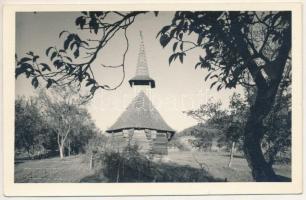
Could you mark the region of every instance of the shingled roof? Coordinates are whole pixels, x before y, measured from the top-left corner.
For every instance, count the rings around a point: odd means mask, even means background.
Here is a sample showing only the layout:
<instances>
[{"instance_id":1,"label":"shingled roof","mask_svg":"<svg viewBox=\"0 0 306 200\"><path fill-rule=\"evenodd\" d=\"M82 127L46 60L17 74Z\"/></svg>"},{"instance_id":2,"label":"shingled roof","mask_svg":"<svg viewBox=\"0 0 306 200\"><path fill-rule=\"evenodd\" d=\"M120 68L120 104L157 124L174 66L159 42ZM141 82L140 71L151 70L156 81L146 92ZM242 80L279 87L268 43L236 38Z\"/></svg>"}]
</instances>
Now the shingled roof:
<instances>
[{"instance_id":1,"label":"shingled roof","mask_svg":"<svg viewBox=\"0 0 306 200\"><path fill-rule=\"evenodd\" d=\"M130 104L114 124L106 131L110 133L113 132L117 132L126 129L134 128L137 129L149 129L153 130L169 132L174 133L175 131L166 123L157 110L143 91L141 91L133 100Z\"/></svg>"}]
</instances>

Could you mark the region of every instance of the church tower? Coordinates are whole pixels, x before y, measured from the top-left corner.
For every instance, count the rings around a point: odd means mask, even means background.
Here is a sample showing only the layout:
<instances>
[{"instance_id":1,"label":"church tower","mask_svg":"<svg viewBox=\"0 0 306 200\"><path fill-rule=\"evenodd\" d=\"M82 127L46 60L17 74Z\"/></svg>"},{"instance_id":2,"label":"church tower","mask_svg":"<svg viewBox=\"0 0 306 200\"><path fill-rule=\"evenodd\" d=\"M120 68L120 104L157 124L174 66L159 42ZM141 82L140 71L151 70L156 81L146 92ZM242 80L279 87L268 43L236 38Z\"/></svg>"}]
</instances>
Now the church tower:
<instances>
[{"instance_id":1,"label":"church tower","mask_svg":"<svg viewBox=\"0 0 306 200\"><path fill-rule=\"evenodd\" d=\"M148 65L146 57L144 42L142 32L140 32L140 38L141 40L139 49L138 58L136 69L136 73L134 77L129 80L129 82L130 86L134 88L134 93L137 94L141 91L145 92L145 93L151 100L151 94L152 90L151 89L155 88L155 80L151 78L149 74Z\"/></svg>"},{"instance_id":2,"label":"church tower","mask_svg":"<svg viewBox=\"0 0 306 200\"><path fill-rule=\"evenodd\" d=\"M142 34L140 31L140 38L141 40L136 68L136 73L134 77L129 80L129 84L134 89L135 97L118 119L107 131L108 133L112 134L112 143L115 144L114 148L119 150L124 148L126 145L137 144L143 153L151 155L157 154L162 155L168 154L167 145L175 132L164 120L158 111L153 105L151 101L151 92L155 87L155 80L150 77L148 68L148 64L146 59L144 43Z\"/></svg>"}]
</instances>

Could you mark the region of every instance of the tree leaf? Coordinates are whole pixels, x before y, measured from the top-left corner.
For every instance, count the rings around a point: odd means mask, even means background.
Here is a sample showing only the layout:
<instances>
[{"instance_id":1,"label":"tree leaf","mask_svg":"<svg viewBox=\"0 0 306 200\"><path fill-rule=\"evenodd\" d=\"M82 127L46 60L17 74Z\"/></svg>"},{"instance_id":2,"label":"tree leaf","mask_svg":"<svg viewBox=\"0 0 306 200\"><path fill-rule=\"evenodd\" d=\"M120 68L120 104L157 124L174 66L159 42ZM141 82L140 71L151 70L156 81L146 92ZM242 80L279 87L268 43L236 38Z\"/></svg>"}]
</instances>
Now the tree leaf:
<instances>
[{"instance_id":1,"label":"tree leaf","mask_svg":"<svg viewBox=\"0 0 306 200\"><path fill-rule=\"evenodd\" d=\"M204 80L207 81L207 80L210 76L212 73L213 72L211 72L207 74ZM197 64L202 64L200 63L199 63Z\"/></svg>"},{"instance_id":2,"label":"tree leaf","mask_svg":"<svg viewBox=\"0 0 306 200\"><path fill-rule=\"evenodd\" d=\"M33 60L32 58L33 62L37 62L35 61L40 57L38 56L33 56Z\"/></svg>"},{"instance_id":3,"label":"tree leaf","mask_svg":"<svg viewBox=\"0 0 306 200\"><path fill-rule=\"evenodd\" d=\"M63 57L65 58L71 62L72 62L72 59L70 57L66 56Z\"/></svg>"},{"instance_id":4,"label":"tree leaf","mask_svg":"<svg viewBox=\"0 0 306 200\"><path fill-rule=\"evenodd\" d=\"M200 45L201 44L204 37L202 34L199 34L197 41L197 44Z\"/></svg>"},{"instance_id":5,"label":"tree leaf","mask_svg":"<svg viewBox=\"0 0 306 200\"><path fill-rule=\"evenodd\" d=\"M38 87L39 83L37 77L35 77L31 80L33 81L31 82L35 89Z\"/></svg>"},{"instance_id":6,"label":"tree leaf","mask_svg":"<svg viewBox=\"0 0 306 200\"><path fill-rule=\"evenodd\" d=\"M217 91L220 91L222 88L222 84L221 84L217 87Z\"/></svg>"},{"instance_id":7,"label":"tree leaf","mask_svg":"<svg viewBox=\"0 0 306 200\"><path fill-rule=\"evenodd\" d=\"M74 34L70 34L67 38L64 43L64 49L67 50L71 41L73 40L74 36Z\"/></svg>"},{"instance_id":8,"label":"tree leaf","mask_svg":"<svg viewBox=\"0 0 306 200\"><path fill-rule=\"evenodd\" d=\"M55 81L53 79L49 79L48 78L46 87L47 89L51 87L51 86Z\"/></svg>"},{"instance_id":9,"label":"tree leaf","mask_svg":"<svg viewBox=\"0 0 306 200\"><path fill-rule=\"evenodd\" d=\"M218 78L218 75L214 74L216 75L211 76L210 79L217 78Z\"/></svg>"},{"instance_id":10,"label":"tree leaf","mask_svg":"<svg viewBox=\"0 0 306 200\"><path fill-rule=\"evenodd\" d=\"M57 52L53 52L50 59L51 59L51 61L57 56Z\"/></svg>"},{"instance_id":11,"label":"tree leaf","mask_svg":"<svg viewBox=\"0 0 306 200\"><path fill-rule=\"evenodd\" d=\"M20 61L19 64L24 63L31 60L33 59L27 57L23 57Z\"/></svg>"},{"instance_id":12,"label":"tree leaf","mask_svg":"<svg viewBox=\"0 0 306 200\"><path fill-rule=\"evenodd\" d=\"M45 63L41 63L39 64L43 66L42 71L49 70L47 71L51 71L50 67Z\"/></svg>"},{"instance_id":13,"label":"tree leaf","mask_svg":"<svg viewBox=\"0 0 306 200\"><path fill-rule=\"evenodd\" d=\"M53 47L49 47L46 51L46 55L49 56L49 53L52 48L55 48Z\"/></svg>"},{"instance_id":14,"label":"tree leaf","mask_svg":"<svg viewBox=\"0 0 306 200\"><path fill-rule=\"evenodd\" d=\"M183 42L181 42L180 46L180 50L183 51Z\"/></svg>"},{"instance_id":15,"label":"tree leaf","mask_svg":"<svg viewBox=\"0 0 306 200\"><path fill-rule=\"evenodd\" d=\"M61 49L60 48L59 53L65 53L67 52L63 49Z\"/></svg>"},{"instance_id":16,"label":"tree leaf","mask_svg":"<svg viewBox=\"0 0 306 200\"><path fill-rule=\"evenodd\" d=\"M175 59L176 55L177 54L172 54L169 58L169 66L174 59Z\"/></svg>"},{"instance_id":17,"label":"tree leaf","mask_svg":"<svg viewBox=\"0 0 306 200\"><path fill-rule=\"evenodd\" d=\"M212 88L212 87L219 81L216 81L212 83L210 87L211 90Z\"/></svg>"},{"instance_id":18,"label":"tree leaf","mask_svg":"<svg viewBox=\"0 0 306 200\"><path fill-rule=\"evenodd\" d=\"M173 51L174 53L177 47L178 43L178 42L175 42L173 46Z\"/></svg>"},{"instance_id":19,"label":"tree leaf","mask_svg":"<svg viewBox=\"0 0 306 200\"><path fill-rule=\"evenodd\" d=\"M183 33L180 33L178 36L181 41L183 38Z\"/></svg>"},{"instance_id":20,"label":"tree leaf","mask_svg":"<svg viewBox=\"0 0 306 200\"><path fill-rule=\"evenodd\" d=\"M163 48L168 44L171 39L168 35L164 34L160 37L160 43L163 47Z\"/></svg>"},{"instance_id":21,"label":"tree leaf","mask_svg":"<svg viewBox=\"0 0 306 200\"><path fill-rule=\"evenodd\" d=\"M203 63L199 62L195 65L195 69Z\"/></svg>"},{"instance_id":22,"label":"tree leaf","mask_svg":"<svg viewBox=\"0 0 306 200\"><path fill-rule=\"evenodd\" d=\"M83 74L81 70L78 74L78 79L81 83L83 79Z\"/></svg>"},{"instance_id":23,"label":"tree leaf","mask_svg":"<svg viewBox=\"0 0 306 200\"><path fill-rule=\"evenodd\" d=\"M96 86L92 86L92 89L91 87L90 91L92 94L92 96L95 92L97 88Z\"/></svg>"},{"instance_id":24,"label":"tree leaf","mask_svg":"<svg viewBox=\"0 0 306 200\"><path fill-rule=\"evenodd\" d=\"M19 67L15 69L15 78L17 79L19 75L20 75L25 72L25 69L21 67Z\"/></svg>"},{"instance_id":25,"label":"tree leaf","mask_svg":"<svg viewBox=\"0 0 306 200\"><path fill-rule=\"evenodd\" d=\"M60 31L59 38L61 38L62 34L66 32L69 33L69 32L65 30L61 32Z\"/></svg>"},{"instance_id":26,"label":"tree leaf","mask_svg":"<svg viewBox=\"0 0 306 200\"><path fill-rule=\"evenodd\" d=\"M96 35L98 33L99 25L97 22L96 18L91 18L90 22L89 23L90 29L91 27L94 31Z\"/></svg>"},{"instance_id":27,"label":"tree leaf","mask_svg":"<svg viewBox=\"0 0 306 200\"><path fill-rule=\"evenodd\" d=\"M95 84L97 82L93 79L90 78L88 79L87 80L86 86L88 86L92 84Z\"/></svg>"},{"instance_id":28,"label":"tree leaf","mask_svg":"<svg viewBox=\"0 0 306 200\"><path fill-rule=\"evenodd\" d=\"M164 34L172 27L170 26L165 26L160 30L162 31L159 31L156 37L157 38L160 34Z\"/></svg>"},{"instance_id":29,"label":"tree leaf","mask_svg":"<svg viewBox=\"0 0 306 200\"><path fill-rule=\"evenodd\" d=\"M80 50L76 49L73 54L74 54L74 57L77 58L79 57L79 51Z\"/></svg>"},{"instance_id":30,"label":"tree leaf","mask_svg":"<svg viewBox=\"0 0 306 200\"><path fill-rule=\"evenodd\" d=\"M83 16L79 16L81 17L76 18L75 22L76 26L79 26L83 20Z\"/></svg>"},{"instance_id":31,"label":"tree leaf","mask_svg":"<svg viewBox=\"0 0 306 200\"><path fill-rule=\"evenodd\" d=\"M181 53L179 55L180 62L183 63L183 59L184 55L185 54Z\"/></svg>"},{"instance_id":32,"label":"tree leaf","mask_svg":"<svg viewBox=\"0 0 306 200\"><path fill-rule=\"evenodd\" d=\"M77 45L77 42L72 42L70 46L70 49L73 50L74 46Z\"/></svg>"}]
</instances>

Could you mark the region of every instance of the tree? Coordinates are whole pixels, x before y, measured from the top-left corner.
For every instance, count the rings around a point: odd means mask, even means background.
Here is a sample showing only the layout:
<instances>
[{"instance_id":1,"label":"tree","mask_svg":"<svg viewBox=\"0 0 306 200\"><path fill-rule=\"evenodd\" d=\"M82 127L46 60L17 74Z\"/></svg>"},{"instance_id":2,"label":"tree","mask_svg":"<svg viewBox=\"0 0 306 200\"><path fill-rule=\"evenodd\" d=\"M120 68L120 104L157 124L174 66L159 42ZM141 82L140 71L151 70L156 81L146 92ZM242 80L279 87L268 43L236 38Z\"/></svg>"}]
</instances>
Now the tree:
<instances>
[{"instance_id":1,"label":"tree","mask_svg":"<svg viewBox=\"0 0 306 200\"><path fill-rule=\"evenodd\" d=\"M60 158L63 159L65 155L64 153L66 142L69 136L72 132L75 127L79 127L78 124L85 120L84 115L82 115L80 109L77 107L81 104L78 102L78 98L75 98L75 92L72 87L56 87L50 89L48 94L46 90L41 90L40 95L39 93L39 98L44 107L44 114L50 126L57 135L57 142Z\"/></svg>"},{"instance_id":2,"label":"tree","mask_svg":"<svg viewBox=\"0 0 306 200\"><path fill-rule=\"evenodd\" d=\"M114 90L121 86L125 77L125 57L129 47L129 42L127 36L127 29L134 21L136 16L146 13L147 12L110 12L108 11L104 12L82 12L80 16L76 18L75 23L82 30L91 32L91 38L83 39L76 33L71 33L65 29L59 34L59 38L66 36L62 48L51 46L46 49L46 55L51 58L48 65L47 62L40 62L38 55L31 51L26 54L28 55L19 59L16 54L16 71L15 69L16 78L22 74L31 79L32 86L36 88L42 83L46 83L47 88L51 87L52 85L63 86L72 84L77 85L79 90L82 87L86 87L90 88L89 94L83 95L85 101L93 97L97 89L110 90ZM121 63L109 66L95 62L98 55L107 45L116 34L123 34L126 41ZM116 86L112 87L106 84L103 84L103 80L99 83L96 79L92 68L97 65L108 68L122 68L122 80ZM85 59L85 61L80 62L79 57Z\"/></svg>"},{"instance_id":3,"label":"tree","mask_svg":"<svg viewBox=\"0 0 306 200\"><path fill-rule=\"evenodd\" d=\"M79 112L79 114L77 117L76 123L73 124L72 130L70 134L68 135L67 140L67 144L68 154L69 156L72 152L74 154L85 153L86 151L87 146L89 142L92 138L96 138L97 135L101 135L101 131L97 128L95 124L87 110L84 108L78 108Z\"/></svg>"},{"instance_id":4,"label":"tree","mask_svg":"<svg viewBox=\"0 0 306 200\"><path fill-rule=\"evenodd\" d=\"M174 52L169 59L170 63L178 57L182 63L186 52L197 47L202 48L204 52L196 66L199 66L208 70L209 72L206 78L215 79L217 80L211 84L211 88L218 83L217 90L224 88L233 88L239 85L256 85L256 95L254 104L251 105L249 114L244 131L244 151L248 164L252 171L253 178L257 181L279 181L279 177L275 173L273 169L265 160L261 147L261 142L264 136L263 121L272 109L276 94L283 76L285 66L290 62L291 40L291 12L284 11L276 12L247 12L176 12L171 24L164 27L160 33L160 42L162 46L166 46L170 41L174 40L173 48ZM197 35L197 42L188 41L188 35ZM180 50L176 53L176 47L180 45ZM188 44L190 48L184 49L185 44Z\"/></svg>"},{"instance_id":5,"label":"tree","mask_svg":"<svg viewBox=\"0 0 306 200\"><path fill-rule=\"evenodd\" d=\"M208 70L209 72L205 79L215 79L211 86L217 86L217 90L224 88L234 88L238 85L247 86L256 85L256 97L254 103L250 107L250 113L244 131L244 152L253 176L256 181L275 181L279 180L271 166L265 160L261 147L261 142L264 136L263 121L271 110L286 64L290 63L291 39L291 12L286 11L258 12L245 11L241 12L232 11L210 12L182 12L178 11L173 18L171 24L163 27L158 35L161 45L165 47L173 41L173 53L169 58L169 63L178 58L182 62L187 52L195 48L203 48L203 54L196 65ZM23 74L32 79L32 83L35 88L39 85L39 79L45 80L48 88L55 83L59 85L78 83L80 87L86 81L87 87L91 87L89 96L93 95L98 88L106 90L115 89L120 86L122 82L112 88L97 82L91 69L98 54L117 32L123 31L127 43L122 64L103 67L122 67L124 75L124 64L125 56L129 46L126 31L133 23L136 17L147 12L83 12L74 22L83 30L88 30L101 35L96 39L82 40L77 34L64 31L59 36L69 33L61 50L51 46L46 52L55 66L51 69L48 64L37 62L39 57L30 51L27 57L17 59L16 77ZM80 63L72 62L72 58L66 55L68 48L73 49L72 55L77 59L80 55L80 50L84 51L84 55L88 57L88 61ZM110 23L107 18L114 15L118 18ZM192 36L197 37L197 42L192 42ZM156 16L159 12L154 12Z\"/></svg>"},{"instance_id":6,"label":"tree","mask_svg":"<svg viewBox=\"0 0 306 200\"><path fill-rule=\"evenodd\" d=\"M211 99L205 104L201 105L199 109L194 110L190 110L184 113L190 116L199 121L199 123L204 124L208 127L217 129L219 130L217 134L196 134L197 140L196 144L201 145L206 144L207 140L210 141L214 138L218 138L218 146L222 147L224 146L230 149L230 158L228 163L228 167L231 167L232 162L236 146L240 146L243 135L243 130L245 123L245 119L247 111L247 106L243 100L240 94L234 93L232 97L231 97L229 109L221 109L221 102L213 102L213 99Z\"/></svg>"},{"instance_id":7,"label":"tree","mask_svg":"<svg viewBox=\"0 0 306 200\"><path fill-rule=\"evenodd\" d=\"M213 140L215 137L216 136L214 132L206 130L204 125L200 123L198 126L193 127L190 134L195 137L195 139L191 139L189 140L192 146L204 151L209 150L211 150L213 142Z\"/></svg>"},{"instance_id":8,"label":"tree","mask_svg":"<svg viewBox=\"0 0 306 200\"><path fill-rule=\"evenodd\" d=\"M230 113L228 119L230 119L228 124L226 125L225 126L225 140L230 141L231 143L231 148L230 159L228 165L230 168L233 158L236 145L240 147L242 142L241 142L243 138L243 133L246 122L247 117L249 113L249 106L241 96L240 94L234 93L232 97L231 98L229 107L230 109Z\"/></svg>"},{"instance_id":9,"label":"tree","mask_svg":"<svg viewBox=\"0 0 306 200\"><path fill-rule=\"evenodd\" d=\"M105 151L107 151L108 138L104 135L100 133L96 135L89 140L86 146L86 153L89 158L89 169L92 169L96 167L94 161L94 160L98 158L95 158L101 156L101 154L105 153Z\"/></svg>"},{"instance_id":10,"label":"tree","mask_svg":"<svg viewBox=\"0 0 306 200\"><path fill-rule=\"evenodd\" d=\"M19 149L22 153L25 149L29 158L33 157L37 151L40 151L44 149L46 142L44 135L48 132L47 124L42 117L41 113L37 105L37 100L34 98L26 99L23 97L18 97L15 102L15 149L16 153ZM40 152L37 153L41 154Z\"/></svg>"},{"instance_id":11,"label":"tree","mask_svg":"<svg viewBox=\"0 0 306 200\"><path fill-rule=\"evenodd\" d=\"M281 81L279 89L276 96L275 103L271 111L268 115L264 121L264 130L265 134L263 140L266 150L264 155L269 165L273 165L276 159L278 153L286 153L286 151L290 150L291 144L291 100L291 66L287 66L285 72L284 79Z\"/></svg>"}]
</instances>

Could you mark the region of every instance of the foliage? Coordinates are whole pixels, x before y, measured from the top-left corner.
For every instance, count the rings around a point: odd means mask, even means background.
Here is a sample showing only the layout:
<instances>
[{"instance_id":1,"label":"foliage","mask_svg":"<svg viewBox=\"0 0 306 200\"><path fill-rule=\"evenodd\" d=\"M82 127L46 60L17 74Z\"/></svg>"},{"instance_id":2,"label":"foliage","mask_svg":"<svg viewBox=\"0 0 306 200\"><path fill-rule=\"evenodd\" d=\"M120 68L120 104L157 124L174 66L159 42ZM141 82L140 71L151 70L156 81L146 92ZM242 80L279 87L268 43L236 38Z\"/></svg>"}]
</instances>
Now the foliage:
<instances>
[{"instance_id":1,"label":"foliage","mask_svg":"<svg viewBox=\"0 0 306 200\"><path fill-rule=\"evenodd\" d=\"M246 104L238 93L234 93L231 97L229 109L222 109L221 106L222 106L221 102L213 102L213 99L210 99L207 104L202 104L199 109L186 111L184 113L196 119L201 124L203 124L201 129L197 128L192 131L192 135L193 135L198 139L192 143L194 146L199 147L206 148L211 145L213 139L217 139L218 145L220 147L224 147L229 148L233 142L239 143L241 148L243 133L243 129L245 125L246 118L248 109ZM219 131L216 133L206 131L207 127L218 129Z\"/></svg>"},{"instance_id":2,"label":"foliage","mask_svg":"<svg viewBox=\"0 0 306 200\"><path fill-rule=\"evenodd\" d=\"M212 79L216 80L211 84L211 88L216 85L218 91L224 88L234 88L238 85L247 86L256 86L256 94L254 104L250 105L250 111L244 129L244 140L243 149L247 160L252 171L253 178L257 181L274 181L279 179L271 166L267 163L262 152L261 145L264 135L263 121L272 109L276 95L280 82L283 78L284 67L290 63L291 39L291 12L286 11L270 12L237 11L203 12L180 12L176 12L171 24L163 27L159 34L161 46L165 47L173 41L173 53L169 58L169 64L178 57L182 63L183 59L187 52L195 48L199 48L203 49L203 53L195 67L199 66L208 70L208 74L204 80ZM197 38L196 42L190 39L193 35ZM177 47L179 44L181 48L177 52Z\"/></svg>"},{"instance_id":3,"label":"foliage","mask_svg":"<svg viewBox=\"0 0 306 200\"><path fill-rule=\"evenodd\" d=\"M22 74L26 75L26 77L32 79L32 84L36 89L41 83L46 83L46 87L48 88L54 85L58 85L61 86L73 84L78 85L78 88L85 87L89 88L90 93L84 96L85 100L93 96L97 89L113 90L119 87L123 82L125 75L125 56L129 48L129 44L126 32L128 28L134 21L136 16L147 12L108 12L110 11L87 12L83 11L80 16L76 18L75 25L81 29L81 31L89 31L90 35L90 38L82 39L78 33L72 33L67 30L63 30L59 35L59 38L64 38L62 47L52 46L47 48L45 53L51 60L47 62L40 62L38 55L31 51L26 54L28 55L19 59L16 54L16 78ZM123 34L126 40L125 49L121 63L109 66L98 64L108 68L122 68L123 77L121 82L115 86L111 87L96 79L92 68L98 65L95 61L102 49L106 47L109 42L116 34ZM82 62L79 61L81 57Z\"/></svg>"},{"instance_id":4,"label":"foliage","mask_svg":"<svg viewBox=\"0 0 306 200\"><path fill-rule=\"evenodd\" d=\"M44 99L50 101L46 96L43 97L44 92L40 92L40 96L27 99L24 97L17 97L15 104L15 147L16 153L19 153L16 158L24 157L24 153L26 152L30 158L54 156L59 151L58 142L58 128L61 127L61 131L66 133L68 127L64 126L65 123L68 123L67 118L70 118L68 110L73 111L74 115L73 118L73 122L69 121L71 127L69 133L66 137L68 142L63 142L63 150L69 151L67 150L70 149L70 153L75 154L84 153L87 145L90 139L99 132L86 109L75 106L68 106L65 104L43 104Z\"/></svg>"},{"instance_id":5,"label":"foliage","mask_svg":"<svg viewBox=\"0 0 306 200\"><path fill-rule=\"evenodd\" d=\"M229 150L233 141L238 145L238 149L242 150L244 134L244 129L249 112L249 108L252 103L256 94L253 86L244 91L244 99L241 94L235 93L231 96L230 100L229 109L225 110L221 109L221 102L212 103L212 98L207 104L201 105L199 109L187 111L186 114L198 120L201 123L206 125L201 128L195 128L190 132L198 139L192 144L197 147L203 146L201 147L205 148L213 138L218 138L218 146L221 147L225 146ZM288 67L287 74L281 83L272 109L269 115L265 118L264 125L264 137L262 142L262 146L267 162L271 165L273 165L277 155L280 153L290 152L291 142L291 94L290 90L291 82L291 78L287 77L292 73ZM220 130L219 134L210 135L205 132L206 127L214 127ZM280 157L280 159L287 159L284 157Z\"/></svg>"},{"instance_id":6,"label":"foliage","mask_svg":"<svg viewBox=\"0 0 306 200\"><path fill-rule=\"evenodd\" d=\"M214 12L176 12L171 24L164 26L159 33L161 46L165 47L173 41L173 53L169 58L169 63L173 62L177 57L182 62L187 52L195 48L203 48L203 56L199 56L199 62L194 66L207 69L210 73L205 78L205 80L212 79L216 80L211 84L211 88L219 83L217 89L236 87L237 84L250 85L250 72L254 81L263 84L268 83L267 79L273 79L273 71L269 68L272 63L277 61L282 45L287 45L291 41L285 36L290 29L290 12L252 12L248 11L244 12ZM256 68L263 69L269 78L264 78L261 73L256 73ZM191 40L192 37L197 37L196 41ZM288 58L285 54L283 59Z\"/></svg>"},{"instance_id":7,"label":"foliage","mask_svg":"<svg viewBox=\"0 0 306 200\"><path fill-rule=\"evenodd\" d=\"M277 156L280 160L284 160L287 162L286 158L291 159L291 141L292 137L291 132L291 109L292 105L291 98L292 100L291 89L291 66L287 66L285 73L284 78L281 83L276 98L275 103L271 111L267 117L264 122L264 127L265 135L263 139L263 147L266 151L265 152L265 157L267 161L272 166L277 159ZM279 155L280 153L284 153L285 157Z\"/></svg>"},{"instance_id":8,"label":"foliage","mask_svg":"<svg viewBox=\"0 0 306 200\"><path fill-rule=\"evenodd\" d=\"M204 126L200 124L200 125L196 127L191 131L191 135L195 137L197 139L190 139L189 142L190 142L192 146L204 151L211 150L213 142L213 139L216 138L216 137L218 133L211 131L205 129L206 126Z\"/></svg>"},{"instance_id":9,"label":"foliage","mask_svg":"<svg viewBox=\"0 0 306 200\"><path fill-rule=\"evenodd\" d=\"M26 150L28 157L32 158L36 155L48 153L46 151L50 150L50 145L52 144L52 140L48 140L44 135L53 135L48 129L48 125L42 117L40 110L38 109L37 100L33 98L27 99L23 97L18 97L15 102L15 152L18 154L15 156L19 157L18 153L22 154Z\"/></svg>"}]
</instances>

